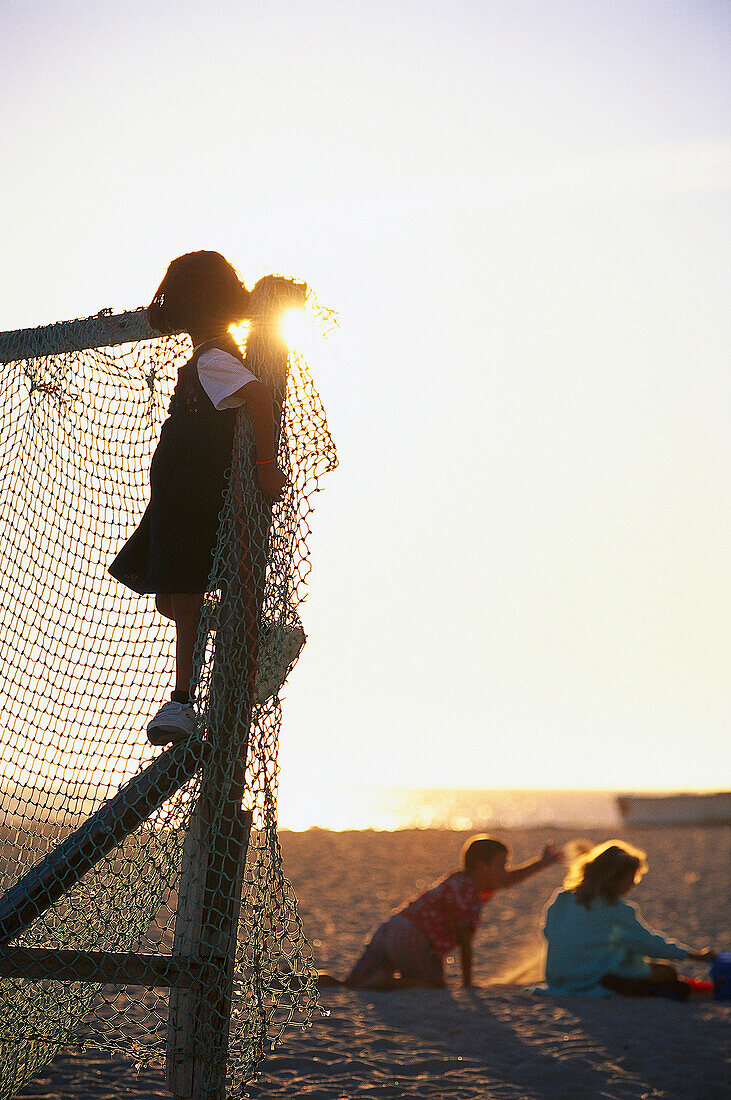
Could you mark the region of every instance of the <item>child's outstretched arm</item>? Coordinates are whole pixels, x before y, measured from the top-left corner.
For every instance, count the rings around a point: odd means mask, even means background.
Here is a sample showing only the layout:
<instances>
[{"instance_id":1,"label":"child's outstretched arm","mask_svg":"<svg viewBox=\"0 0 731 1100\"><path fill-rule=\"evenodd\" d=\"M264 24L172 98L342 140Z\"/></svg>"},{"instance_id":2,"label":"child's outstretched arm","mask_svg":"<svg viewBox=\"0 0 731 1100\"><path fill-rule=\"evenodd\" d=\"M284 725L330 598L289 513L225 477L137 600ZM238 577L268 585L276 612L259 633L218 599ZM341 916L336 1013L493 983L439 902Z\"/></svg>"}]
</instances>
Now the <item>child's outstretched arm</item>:
<instances>
[{"instance_id":1,"label":"child's outstretched arm","mask_svg":"<svg viewBox=\"0 0 731 1100\"><path fill-rule=\"evenodd\" d=\"M516 885L539 871L560 861L563 856L562 850L556 848L550 840L545 846L542 855L517 867L505 868L502 881L498 884L498 888L505 888Z\"/></svg>"},{"instance_id":2,"label":"child's outstretched arm","mask_svg":"<svg viewBox=\"0 0 731 1100\"><path fill-rule=\"evenodd\" d=\"M286 478L277 465L274 444L274 422L271 398L267 387L258 380L251 380L233 396L240 398L246 406L251 422L255 440L257 459L257 472L260 490L271 501L278 501L286 484Z\"/></svg>"}]
</instances>

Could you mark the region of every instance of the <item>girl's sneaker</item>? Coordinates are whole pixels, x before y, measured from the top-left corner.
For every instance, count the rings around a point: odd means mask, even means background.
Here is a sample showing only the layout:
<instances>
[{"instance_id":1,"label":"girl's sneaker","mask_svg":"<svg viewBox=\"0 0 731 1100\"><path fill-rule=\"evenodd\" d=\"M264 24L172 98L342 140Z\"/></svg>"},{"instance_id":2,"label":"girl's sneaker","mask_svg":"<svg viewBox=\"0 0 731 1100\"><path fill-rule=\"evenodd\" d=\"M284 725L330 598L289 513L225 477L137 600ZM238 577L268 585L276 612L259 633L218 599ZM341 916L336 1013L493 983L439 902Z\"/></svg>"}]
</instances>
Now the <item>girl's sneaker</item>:
<instances>
[{"instance_id":1,"label":"girl's sneaker","mask_svg":"<svg viewBox=\"0 0 731 1100\"><path fill-rule=\"evenodd\" d=\"M164 704L147 726L147 738L152 745L159 746L179 743L195 732L196 727L195 716L192 705L169 701Z\"/></svg>"}]
</instances>

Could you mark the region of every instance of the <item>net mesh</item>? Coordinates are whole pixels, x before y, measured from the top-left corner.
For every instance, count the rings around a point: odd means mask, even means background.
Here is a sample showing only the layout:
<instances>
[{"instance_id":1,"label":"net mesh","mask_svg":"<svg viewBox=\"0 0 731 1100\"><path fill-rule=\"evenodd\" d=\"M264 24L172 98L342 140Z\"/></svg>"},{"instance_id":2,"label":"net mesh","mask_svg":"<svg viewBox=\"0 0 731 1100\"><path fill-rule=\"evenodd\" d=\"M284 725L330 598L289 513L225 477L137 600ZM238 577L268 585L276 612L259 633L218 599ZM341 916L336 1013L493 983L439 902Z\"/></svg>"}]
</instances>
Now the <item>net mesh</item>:
<instances>
[{"instance_id":1,"label":"net mesh","mask_svg":"<svg viewBox=\"0 0 731 1100\"><path fill-rule=\"evenodd\" d=\"M239 414L214 563L203 608L194 662L196 732L188 741L160 753L147 743L143 729L168 693L174 670L174 627L155 612L153 596L137 598L107 575L108 563L136 526L147 502L150 460L177 373L192 351L187 336L129 340L124 319L103 317L2 337L0 428L2 594L0 720L0 966L0 1100L10 1097L67 1042L79 1042L132 1056L139 1065L167 1065L169 1091L178 1096L237 1096L254 1074L265 1049L289 1022L306 1026L317 1004L315 974L291 887L283 873L276 818L279 691L305 640L298 612L310 569L307 545L314 492L337 462L324 411L303 357L285 349L276 324L285 306L304 301L304 285L269 276L256 286L245 362L270 390L279 426L278 460L289 481L283 499L272 507L256 488L251 426L243 407ZM331 319L308 294L307 304L326 328ZM99 344L108 326L108 346L85 347L92 329ZM144 313L124 314L140 332Z\"/></svg>"}]
</instances>

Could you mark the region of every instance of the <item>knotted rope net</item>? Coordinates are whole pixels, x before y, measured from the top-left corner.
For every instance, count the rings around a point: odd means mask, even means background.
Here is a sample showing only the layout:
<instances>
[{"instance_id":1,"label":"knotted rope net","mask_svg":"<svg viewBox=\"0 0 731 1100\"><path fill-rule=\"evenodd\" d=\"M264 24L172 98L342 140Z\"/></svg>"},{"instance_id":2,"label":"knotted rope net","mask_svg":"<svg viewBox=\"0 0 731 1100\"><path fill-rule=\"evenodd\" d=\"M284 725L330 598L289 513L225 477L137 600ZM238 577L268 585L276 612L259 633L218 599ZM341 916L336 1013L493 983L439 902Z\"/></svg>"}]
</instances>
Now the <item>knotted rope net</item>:
<instances>
[{"instance_id":1,"label":"knotted rope net","mask_svg":"<svg viewBox=\"0 0 731 1100\"><path fill-rule=\"evenodd\" d=\"M0 1052L0 1099L9 1098L66 1044L78 1043L132 1056L139 1066L167 1065L168 1090L179 1097L241 1095L267 1048L289 1023L306 1026L317 1004L315 973L291 886L283 874L276 815L280 690L305 641L299 614L310 567L307 547L314 494L337 459L323 408L303 357L284 348L277 321L285 306L305 301L304 285L273 276L257 283L245 362L270 389L279 425L278 461L289 479L285 497L271 508L256 487L249 416L240 410L215 558L204 604L194 663L196 734L163 753L147 744L144 727L169 692L174 670L174 627L155 612L153 596L137 598L106 573L110 560L136 526L148 500L150 462L178 369L191 355L187 336L152 338L142 311L0 335L1 600L0 733ZM307 307L326 329L333 319L307 294Z\"/></svg>"}]
</instances>

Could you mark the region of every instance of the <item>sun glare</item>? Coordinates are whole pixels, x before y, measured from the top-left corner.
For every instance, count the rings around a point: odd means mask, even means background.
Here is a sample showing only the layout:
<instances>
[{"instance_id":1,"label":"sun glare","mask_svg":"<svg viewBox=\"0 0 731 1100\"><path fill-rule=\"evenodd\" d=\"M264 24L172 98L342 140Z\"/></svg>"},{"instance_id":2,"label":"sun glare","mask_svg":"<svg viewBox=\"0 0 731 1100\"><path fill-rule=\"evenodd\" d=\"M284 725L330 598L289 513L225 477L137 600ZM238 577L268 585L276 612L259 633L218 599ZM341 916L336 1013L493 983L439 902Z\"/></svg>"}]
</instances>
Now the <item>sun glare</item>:
<instances>
[{"instance_id":1,"label":"sun glare","mask_svg":"<svg viewBox=\"0 0 731 1100\"><path fill-rule=\"evenodd\" d=\"M289 348L299 350L311 344L316 336L312 317L301 308L293 307L283 312L279 322L279 326L282 337Z\"/></svg>"},{"instance_id":2,"label":"sun glare","mask_svg":"<svg viewBox=\"0 0 731 1100\"><path fill-rule=\"evenodd\" d=\"M318 325L315 317L309 309L294 306L283 311L279 319L278 325L281 336L289 349L301 351L312 346L318 336L322 335L322 325ZM229 331L240 347L244 348L250 331L250 322L247 320L229 327Z\"/></svg>"},{"instance_id":3,"label":"sun glare","mask_svg":"<svg viewBox=\"0 0 731 1100\"><path fill-rule=\"evenodd\" d=\"M244 349L250 328L250 320L245 320L238 324L231 325L228 330L239 346Z\"/></svg>"}]
</instances>

